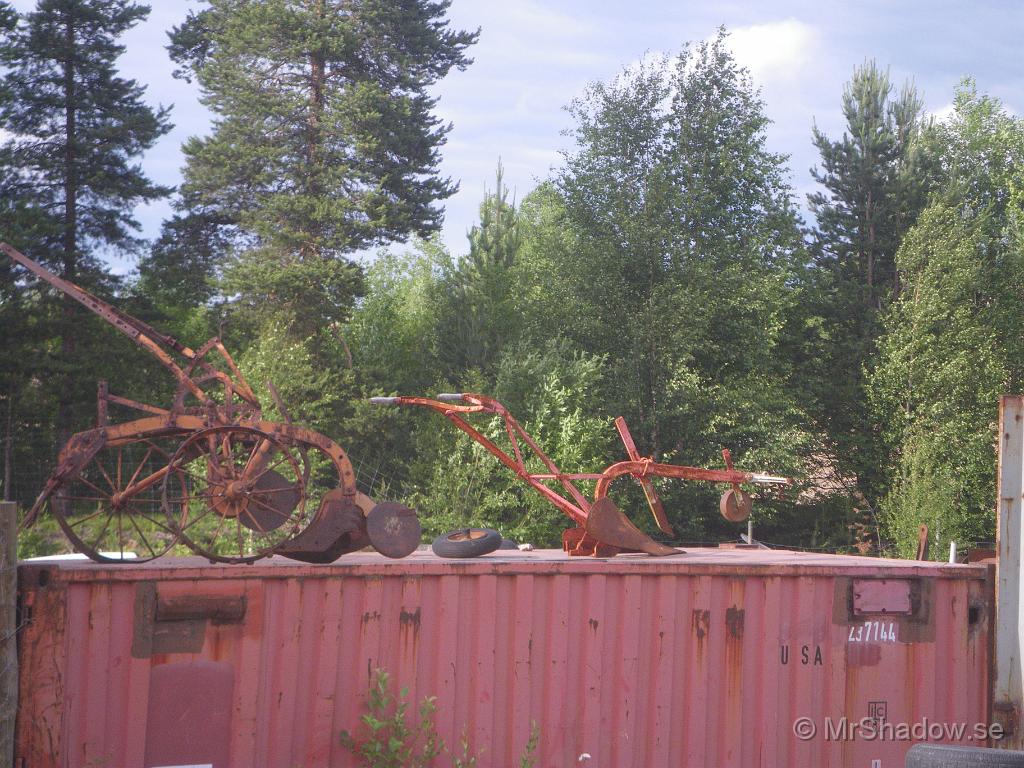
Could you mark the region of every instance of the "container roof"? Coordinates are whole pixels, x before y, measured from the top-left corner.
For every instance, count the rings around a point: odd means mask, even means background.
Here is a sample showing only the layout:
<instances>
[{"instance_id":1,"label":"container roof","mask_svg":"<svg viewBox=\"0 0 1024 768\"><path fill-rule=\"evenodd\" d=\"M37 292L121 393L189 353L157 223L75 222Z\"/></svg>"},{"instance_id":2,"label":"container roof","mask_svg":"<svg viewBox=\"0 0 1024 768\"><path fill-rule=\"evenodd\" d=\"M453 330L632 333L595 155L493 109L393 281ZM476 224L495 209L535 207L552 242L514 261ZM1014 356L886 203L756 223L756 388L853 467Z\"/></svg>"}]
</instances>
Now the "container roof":
<instances>
[{"instance_id":1,"label":"container roof","mask_svg":"<svg viewBox=\"0 0 1024 768\"><path fill-rule=\"evenodd\" d=\"M404 559L389 559L372 551L349 554L328 565L312 565L280 557L267 558L251 565L212 564L200 557L165 557L145 563L103 564L86 560L44 559L21 563L21 568L44 569L59 572L59 578L66 581L225 578L281 578L346 576L422 576L452 574L598 574L721 575L790 577L803 576L916 577L985 579L989 565L954 565L932 562L768 549L687 548L683 554L657 558L642 554L621 554L612 558L569 557L560 550L536 550L528 552L501 550L478 558L446 559L435 556L429 549L420 549Z\"/></svg>"}]
</instances>

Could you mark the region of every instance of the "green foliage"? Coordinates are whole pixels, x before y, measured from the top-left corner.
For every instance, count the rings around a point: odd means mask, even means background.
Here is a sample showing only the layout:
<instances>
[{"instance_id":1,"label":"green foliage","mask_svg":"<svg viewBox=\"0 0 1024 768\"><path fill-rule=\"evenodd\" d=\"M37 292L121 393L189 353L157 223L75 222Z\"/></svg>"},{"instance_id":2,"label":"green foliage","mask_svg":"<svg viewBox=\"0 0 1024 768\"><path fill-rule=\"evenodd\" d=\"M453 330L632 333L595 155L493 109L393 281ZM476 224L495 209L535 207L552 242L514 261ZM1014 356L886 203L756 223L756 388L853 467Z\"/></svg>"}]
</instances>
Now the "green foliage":
<instances>
[{"instance_id":1,"label":"green foliage","mask_svg":"<svg viewBox=\"0 0 1024 768\"><path fill-rule=\"evenodd\" d=\"M148 254L141 258L137 267L139 276L136 292L159 306L171 312L199 307L207 303L216 294L215 273L228 242L216 219L200 213L191 213L183 215L176 215L164 222L161 233Z\"/></svg>"},{"instance_id":2,"label":"green foliage","mask_svg":"<svg viewBox=\"0 0 1024 768\"><path fill-rule=\"evenodd\" d=\"M999 394L1018 391L1024 378L1024 319L1020 299L1024 286L1024 250L1020 236L1022 163L1024 159L1024 122L1007 114L997 101L980 95L967 82L958 93L953 118L936 128L935 139L943 175L937 194L903 242L897 257L905 288L887 316L876 369L871 380L872 405L890 453L891 490L884 503L886 530L901 552L910 552L919 522L928 522L940 552L951 538L963 543L993 540L992 490L995 486L995 449Z\"/></svg>"},{"instance_id":3,"label":"green foliage","mask_svg":"<svg viewBox=\"0 0 1024 768\"><path fill-rule=\"evenodd\" d=\"M49 555L66 553L70 551L71 547L56 521L52 516L45 516L30 528L19 532L17 545L17 556L19 560L34 557L41 557Z\"/></svg>"},{"instance_id":4,"label":"green foliage","mask_svg":"<svg viewBox=\"0 0 1024 768\"><path fill-rule=\"evenodd\" d=\"M870 60L856 69L844 89L842 103L847 130L835 141L814 127L814 142L821 155L821 168L811 172L825 190L807 196L818 223L813 236L815 267L807 312L818 321L807 353L813 418L828 437L826 449L840 471L855 478L860 504L874 512L885 484L882 451L867 402L866 373L874 364L876 341L881 331L879 315L900 293L901 283L896 264L896 252L905 233L912 226L925 202L932 158L922 100L909 82L895 96L889 75Z\"/></svg>"},{"instance_id":5,"label":"green foliage","mask_svg":"<svg viewBox=\"0 0 1024 768\"><path fill-rule=\"evenodd\" d=\"M367 768L426 768L443 752L445 742L437 735L433 721L436 706L434 697L425 698L418 707L418 721L411 726L407 721L408 691L403 689L396 698L389 690L390 675L382 669L376 669L371 676L366 713L360 718L365 735L359 739L345 731L341 733L342 744L361 760L361 764Z\"/></svg>"},{"instance_id":6,"label":"green foliage","mask_svg":"<svg viewBox=\"0 0 1024 768\"><path fill-rule=\"evenodd\" d=\"M408 690L403 688L396 698L390 691L390 674L378 667L371 672L367 700L367 712L360 718L363 734L357 737L347 731L341 732L341 743L360 760L363 768L424 768L434 764L435 760L447 751L453 768L474 768L482 751L474 751L464 729L459 742L459 753L453 753L438 735L434 723L437 710L435 697L424 698L417 709L418 719L413 725L408 722ZM519 762L520 768L532 768L541 732L535 722L531 722L530 734Z\"/></svg>"},{"instance_id":7,"label":"green foliage","mask_svg":"<svg viewBox=\"0 0 1024 768\"><path fill-rule=\"evenodd\" d=\"M307 335L348 320L354 299L363 293L363 278L361 269L349 260L312 257L308 259L281 258L280 254L268 248L258 248L241 254L226 265L223 289L228 295L238 297L232 304L232 312L243 316L245 321L257 324L283 322L298 336Z\"/></svg>"},{"instance_id":8,"label":"green foliage","mask_svg":"<svg viewBox=\"0 0 1024 768\"><path fill-rule=\"evenodd\" d=\"M104 298L122 289L121 281L109 275L94 250L116 253L132 252L140 245L134 233L138 226L131 213L136 205L167 195L168 190L149 181L135 162L169 127L166 109L152 109L143 102L143 86L117 75L116 62L123 50L117 39L147 15L149 8L123 0L39 0L35 10L20 17L7 3L0 4L0 136L6 137L0 144L0 238ZM81 407L95 396L95 379L103 375L134 385L138 379L118 364L124 343L111 342L103 323L69 299L55 300L54 293L22 277L3 257L0 267L0 315L5 343L0 350L0 413L3 420L3 494L27 504L40 489L41 480L16 481L44 465L40 453L46 452L48 465L57 446L76 428L91 423L91 408ZM31 436L14 444L14 434Z\"/></svg>"},{"instance_id":9,"label":"green foliage","mask_svg":"<svg viewBox=\"0 0 1024 768\"><path fill-rule=\"evenodd\" d=\"M530 735L520 760L520 768L532 768L535 764L535 756L536 750L539 744L540 734L540 729L536 722L532 720L531 725Z\"/></svg>"},{"instance_id":10,"label":"green foliage","mask_svg":"<svg viewBox=\"0 0 1024 768\"><path fill-rule=\"evenodd\" d=\"M357 307L347 328L356 367L372 377L378 378L388 392L422 392L434 384L438 374L440 294L440 274L452 261L438 241L417 241L414 250L403 254L381 253L367 269L367 294Z\"/></svg>"},{"instance_id":11,"label":"green foliage","mask_svg":"<svg viewBox=\"0 0 1024 768\"><path fill-rule=\"evenodd\" d=\"M515 539L555 546L567 519L476 444L427 411L372 408L368 395L479 391L500 398L562 470L596 471L624 457L611 418L624 415L642 454L679 465L721 466L721 448L729 447L740 467L803 477L798 497L756 499L755 523L766 540L846 549L863 543L864 513L880 515L886 539L909 554L920 522L928 523L938 543L991 538L996 397L1024 387L1024 176L1024 127L1000 105L965 83L950 121L931 124L913 87L895 90L887 73L870 61L855 70L841 97L846 130L836 139L814 129L820 191L808 198L817 226L807 234L794 208L785 157L768 150L766 109L748 74L732 59L725 31L670 58L647 58L607 83L594 83L570 107L572 144L553 176L517 202L498 170L462 253L449 253L436 238L443 202L456 188L437 171L448 127L435 116L434 86L453 69L463 69L476 34L449 29L446 1L212 0L171 33L171 55L217 117L212 132L185 144L186 176L175 211L131 280L110 277L90 250L136 251L132 206L167 193L143 177L134 159L168 129L166 111L146 108L139 84L117 77L118 38L148 12L127 0L43 0L24 18L0 1L0 127L9 138L0 145L0 237L120 307L193 345L220 331L255 388L273 380L294 419L328 435L373 469L360 488L419 507L427 535L483 524ZM91 425L95 378L111 378L118 394L159 405L168 403L174 385L156 363L100 321L4 263L0 267L0 446L3 492L27 505L40 488L17 480L26 467L50 467L67 431ZM733 539L738 531L715 515L719 487L663 481L658 488L681 540ZM611 489L617 504L640 526L652 529L641 492L625 479ZM411 237L411 248L356 264L353 250ZM399 702L386 696L386 677L373 704L389 711L364 725L390 733ZM44 528L23 542L26 551L50 551L55 532ZM387 736L372 759L398 759L407 746ZM507 438L499 422L483 420L477 426L500 445ZM329 482L329 466L314 459L314 479ZM465 742L455 763L470 766L476 757Z\"/></svg>"},{"instance_id":12,"label":"green foliage","mask_svg":"<svg viewBox=\"0 0 1024 768\"><path fill-rule=\"evenodd\" d=\"M940 560L944 558L950 541L959 542L962 547L994 540L994 522L992 512L992 485L995 473L991 465L992 449L989 434L975 432L967 435L957 434L954 445L946 445L928 436L920 436L905 445L890 494L883 500L882 517L883 529L894 550L892 554L899 557L914 558L917 550L919 524L928 525L932 556ZM966 455L974 459L966 467L962 457Z\"/></svg>"},{"instance_id":13,"label":"green foliage","mask_svg":"<svg viewBox=\"0 0 1024 768\"><path fill-rule=\"evenodd\" d=\"M512 300L511 272L522 242L520 224L514 201L508 202L508 191L503 182L503 170L499 160L494 193L487 192L480 206L480 223L472 228L468 234L470 245L469 254L446 272L443 287L445 307L439 332L446 342L439 349L441 359L449 371L454 372L471 368L490 369L496 362L504 345L516 337L519 312Z\"/></svg>"},{"instance_id":14,"label":"green foliage","mask_svg":"<svg viewBox=\"0 0 1024 768\"><path fill-rule=\"evenodd\" d=\"M604 411L625 416L642 451L680 464L716 464L721 446L730 445L742 465L752 456L789 469L796 461L793 437L802 414L790 383L795 374L780 347L797 299L793 286L801 258L799 225L784 178L784 159L765 148L766 115L746 72L732 60L724 30L714 41L687 48L674 60L654 59L626 71L611 83L596 83L571 107L576 147L567 153L554 190L544 190L528 202L524 238L524 283L528 305L552 309L533 332L551 334L552 319L578 350L606 354L602 389L588 392ZM667 484L674 524L689 525L681 513L701 497ZM541 237L544 247L530 244L531 236ZM702 525L690 530L699 537Z\"/></svg>"},{"instance_id":15,"label":"green foliage","mask_svg":"<svg viewBox=\"0 0 1024 768\"><path fill-rule=\"evenodd\" d=\"M423 412L414 438L418 460L412 469L413 489L409 498L420 511L425 531L429 537L460 527L477 526L496 528L507 537L541 546L559 546L560 536L568 522L564 515L515 476L474 440L451 428L440 427L437 416ZM464 391L486 391L502 401L543 450L564 471L596 471L603 467L614 432L610 419L593 416L585 407L588 389L599 384L602 360L569 350L564 344L551 343L539 352L516 348L502 358L495 382L489 387L473 387L484 382L467 380ZM478 429L511 455L512 451L500 419L478 420ZM539 459L527 462L531 471L546 472Z\"/></svg>"},{"instance_id":16,"label":"green foliage","mask_svg":"<svg viewBox=\"0 0 1024 768\"><path fill-rule=\"evenodd\" d=\"M319 344L319 336L299 339L278 324L272 323L262 327L260 334L253 344L240 355L238 362L241 369L254 387L259 386L265 393L266 381L275 384L287 409L294 420L320 431L333 432L343 415L347 412L352 392L352 375L345 365L344 352L339 343L324 347ZM265 410L268 416L279 419L284 417L269 405Z\"/></svg>"},{"instance_id":17,"label":"green foliage","mask_svg":"<svg viewBox=\"0 0 1024 768\"><path fill-rule=\"evenodd\" d=\"M468 736L464 728L459 740L459 754L452 754L452 768L476 768L477 762L482 750L478 752L474 752L471 748Z\"/></svg>"},{"instance_id":18,"label":"green foliage","mask_svg":"<svg viewBox=\"0 0 1024 768\"><path fill-rule=\"evenodd\" d=\"M217 116L211 135L187 141L185 179L178 207L185 213L170 222L145 268L155 276L186 263L190 278L179 288L200 293L213 272L221 272L220 291L229 298L228 315L256 338L268 361L275 343L304 350L301 356L290 355L279 380L306 392L320 424L330 412L335 432L341 431L339 408L325 401L353 397L353 381L338 387L338 336L365 290L362 269L345 255L370 245L434 232L441 225L439 202L454 193L456 187L438 174L439 152L449 128L433 115L436 100L428 91L453 68L463 69L471 62L464 53L477 34L448 29L446 2L379 3L308 0L302 2L213 0L171 33L170 55L181 66L177 76L197 80L205 103Z\"/></svg>"},{"instance_id":19,"label":"green foliage","mask_svg":"<svg viewBox=\"0 0 1024 768\"><path fill-rule=\"evenodd\" d=\"M437 101L428 91L453 68L464 69L470 62L464 50L476 41L476 33L449 30L446 2L379 3L371 1L307 0L303 2L212 0L206 9L192 15L171 33L170 55L180 65L179 76L197 79L206 105L218 116L211 136L191 139L184 147L187 163L183 192L187 205L198 204L236 223L243 232L278 253L325 257L418 233L424 236L440 227L441 210L434 203L451 195L456 188L438 175L439 151L449 128L431 113Z\"/></svg>"},{"instance_id":20,"label":"green foliage","mask_svg":"<svg viewBox=\"0 0 1024 768\"><path fill-rule=\"evenodd\" d=\"M821 155L822 169L812 169L813 177L828 191L809 195L809 203L817 218L818 262L833 269L839 295L860 310L850 322L870 325L874 318L867 310L879 311L899 291L895 254L904 233L912 225L925 200L923 167L928 157L921 140L922 132L928 127L921 97L908 82L894 98L890 77L871 60L854 70L853 79L844 88L842 104L847 126L843 136L834 142L814 127L814 142Z\"/></svg>"},{"instance_id":21,"label":"green foliage","mask_svg":"<svg viewBox=\"0 0 1024 768\"><path fill-rule=\"evenodd\" d=\"M148 15L149 8L124 0L40 0L35 10L16 22L9 14L0 41L0 68L5 99L0 102L0 127L11 135L0 152L2 175L12 174L18 183L11 191L27 204L61 217L61 260L68 277L73 277L84 253L92 246L130 248L137 244L130 234L139 227L130 214L136 204L164 196L169 190L152 184L131 161L170 129L166 108L154 111L142 101L143 86L117 76L115 62L124 49L115 40Z\"/></svg>"}]
</instances>

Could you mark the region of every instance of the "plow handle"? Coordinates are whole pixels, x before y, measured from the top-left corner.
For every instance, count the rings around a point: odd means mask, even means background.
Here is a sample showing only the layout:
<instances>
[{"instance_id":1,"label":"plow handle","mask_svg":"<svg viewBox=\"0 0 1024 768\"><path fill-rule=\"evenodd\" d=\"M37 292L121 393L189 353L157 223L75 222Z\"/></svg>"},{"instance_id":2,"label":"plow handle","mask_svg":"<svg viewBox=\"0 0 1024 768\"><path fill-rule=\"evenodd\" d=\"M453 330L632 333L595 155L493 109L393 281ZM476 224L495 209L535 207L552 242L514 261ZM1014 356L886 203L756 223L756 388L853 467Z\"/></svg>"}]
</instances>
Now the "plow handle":
<instances>
[{"instance_id":1,"label":"plow handle","mask_svg":"<svg viewBox=\"0 0 1024 768\"><path fill-rule=\"evenodd\" d=\"M642 487L646 500L660 530L669 535L675 534L669 522L662 503L650 478L646 477L636 478ZM620 416L615 419L615 426L623 442L630 460L635 462L643 460L638 451L624 418Z\"/></svg>"},{"instance_id":2,"label":"plow handle","mask_svg":"<svg viewBox=\"0 0 1024 768\"><path fill-rule=\"evenodd\" d=\"M459 402L463 401L464 397L463 393L441 393L436 396L437 400L445 402Z\"/></svg>"},{"instance_id":3,"label":"plow handle","mask_svg":"<svg viewBox=\"0 0 1024 768\"><path fill-rule=\"evenodd\" d=\"M161 333L147 324L99 299L77 285L54 274L6 243L0 243L0 249L10 258L40 279L77 301L133 340L138 342L141 335L153 342L164 345L190 359L194 356L194 352L171 337Z\"/></svg>"}]
</instances>

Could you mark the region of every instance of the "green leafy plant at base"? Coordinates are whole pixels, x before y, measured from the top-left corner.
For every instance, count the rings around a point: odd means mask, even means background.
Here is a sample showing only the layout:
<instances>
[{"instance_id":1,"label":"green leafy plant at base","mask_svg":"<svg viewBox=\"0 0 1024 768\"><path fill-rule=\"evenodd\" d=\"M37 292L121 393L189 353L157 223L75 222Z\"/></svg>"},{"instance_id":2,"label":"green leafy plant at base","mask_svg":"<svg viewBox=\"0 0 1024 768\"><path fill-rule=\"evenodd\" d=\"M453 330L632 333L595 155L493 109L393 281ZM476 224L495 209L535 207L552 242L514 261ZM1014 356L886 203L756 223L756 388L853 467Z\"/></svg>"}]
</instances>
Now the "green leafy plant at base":
<instances>
[{"instance_id":1,"label":"green leafy plant at base","mask_svg":"<svg viewBox=\"0 0 1024 768\"><path fill-rule=\"evenodd\" d=\"M464 726L459 742L460 752L458 755L452 754L453 768L476 768L480 752L475 753L471 751L468 735Z\"/></svg>"},{"instance_id":2,"label":"green leafy plant at base","mask_svg":"<svg viewBox=\"0 0 1024 768\"><path fill-rule=\"evenodd\" d=\"M397 700L389 691L390 674L381 669L375 669L371 676L367 702L368 710L360 719L367 732L364 738L358 740L347 731L341 733L342 744L354 754L362 759L362 764L368 768L417 768L431 765L433 760L443 752L444 742L437 734L432 718L436 710L435 697L425 697L418 707L419 722L411 728L406 720L408 688L401 689Z\"/></svg>"},{"instance_id":3,"label":"green leafy plant at base","mask_svg":"<svg viewBox=\"0 0 1024 768\"><path fill-rule=\"evenodd\" d=\"M538 746L540 737L540 731L539 727L535 721L531 721L531 729L529 737L523 753L520 759L520 768L533 768L535 761L536 750Z\"/></svg>"},{"instance_id":4,"label":"green leafy plant at base","mask_svg":"<svg viewBox=\"0 0 1024 768\"><path fill-rule=\"evenodd\" d=\"M365 732L358 738L346 730L341 732L341 741L344 747L361 760L360 764L366 768L426 768L434 764L434 760L446 752L450 755L452 768L475 768L482 751L473 751L465 727L459 741L459 754L452 753L437 733L434 721L436 710L436 697L424 697L417 710L420 719L413 726L407 722L409 688L402 688L396 698L389 690L390 676L385 670L378 668L371 673L367 701L367 712L359 718ZM531 723L531 732L519 762L520 768L533 768L541 731L535 721Z\"/></svg>"}]
</instances>

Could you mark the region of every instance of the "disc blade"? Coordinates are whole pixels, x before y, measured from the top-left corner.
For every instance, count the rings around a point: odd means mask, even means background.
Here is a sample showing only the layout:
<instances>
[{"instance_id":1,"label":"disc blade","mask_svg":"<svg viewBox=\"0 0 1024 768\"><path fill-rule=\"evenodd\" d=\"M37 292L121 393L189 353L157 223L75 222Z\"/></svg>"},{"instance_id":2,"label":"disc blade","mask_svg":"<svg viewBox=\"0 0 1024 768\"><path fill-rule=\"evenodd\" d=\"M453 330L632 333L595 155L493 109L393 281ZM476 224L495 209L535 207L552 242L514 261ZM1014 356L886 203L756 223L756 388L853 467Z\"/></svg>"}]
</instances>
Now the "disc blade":
<instances>
[{"instance_id":1,"label":"disc blade","mask_svg":"<svg viewBox=\"0 0 1024 768\"><path fill-rule=\"evenodd\" d=\"M300 500L299 488L273 469L261 475L250 492L259 503L254 503L252 499L247 500L244 511L238 517L241 523L252 530L265 532L275 530L285 524Z\"/></svg>"},{"instance_id":2,"label":"disc blade","mask_svg":"<svg viewBox=\"0 0 1024 768\"><path fill-rule=\"evenodd\" d=\"M421 538L421 526L414 510L394 502L383 502L376 505L366 517L366 526L368 535L375 549L382 554L390 558L401 558L410 554L417 548Z\"/></svg>"}]
</instances>

